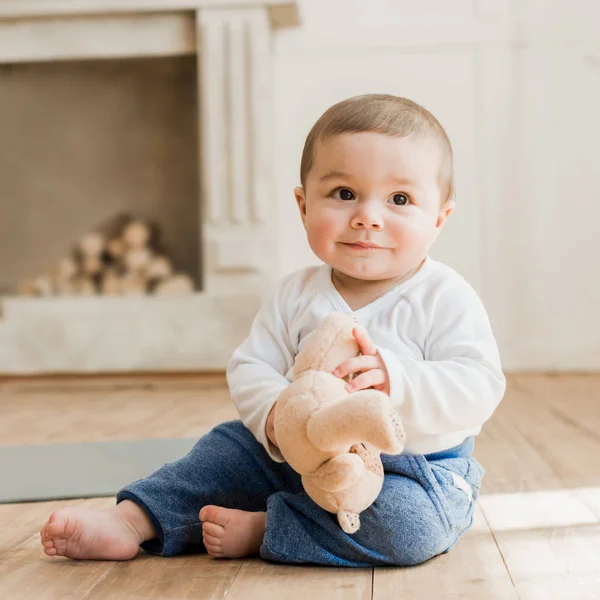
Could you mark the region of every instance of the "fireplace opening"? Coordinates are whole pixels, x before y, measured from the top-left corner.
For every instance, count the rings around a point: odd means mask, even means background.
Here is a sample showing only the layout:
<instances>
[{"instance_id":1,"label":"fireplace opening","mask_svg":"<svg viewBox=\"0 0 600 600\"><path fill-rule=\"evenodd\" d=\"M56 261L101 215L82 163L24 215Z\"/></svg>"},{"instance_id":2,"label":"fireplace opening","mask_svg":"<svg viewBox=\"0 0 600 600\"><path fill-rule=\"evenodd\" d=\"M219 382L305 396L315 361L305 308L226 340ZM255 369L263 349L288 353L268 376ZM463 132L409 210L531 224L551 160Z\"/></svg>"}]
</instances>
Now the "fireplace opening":
<instances>
[{"instance_id":1,"label":"fireplace opening","mask_svg":"<svg viewBox=\"0 0 600 600\"><path fill-rule=\"evenodd\" d=\"M162 248L176 271L191 278L195 290L203 290L201 222L198 175L197 72L195 56L31 63L0 66L0 129L2 136L0 147L0 294L18 294L19 283L51 271L82 237L119 214L128 214L158 227Z\"/></svg>"}]
</instances>

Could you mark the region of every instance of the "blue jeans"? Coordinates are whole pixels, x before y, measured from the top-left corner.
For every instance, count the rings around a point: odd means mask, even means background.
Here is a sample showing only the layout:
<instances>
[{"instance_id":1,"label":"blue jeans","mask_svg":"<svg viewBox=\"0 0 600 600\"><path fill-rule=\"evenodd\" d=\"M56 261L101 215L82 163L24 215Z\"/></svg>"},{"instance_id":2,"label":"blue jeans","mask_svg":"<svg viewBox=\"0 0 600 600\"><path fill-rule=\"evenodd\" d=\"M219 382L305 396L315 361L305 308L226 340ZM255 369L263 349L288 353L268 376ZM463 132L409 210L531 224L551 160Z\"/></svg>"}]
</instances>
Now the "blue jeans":
<instances>
[{"instance_id":1,"label":"blue jeans","mask_svg":"<svg viewBox=\"0 0 600 600\"><path fill-rule=\"evenodd\" d=\"M469 438L459 446L430 455L382 455L385 477L383 488L376 501L362 513L360 530L351 536L343 532L335 516L316 505L303 490L300 476L285 463L275 463L249 430L239 420L221 424L202 437L186 456L164 466L148 477L131 483L117 494L117 503L129 499L144 509L153 523L159 537L143 544L141 548L148 552L168 556L191 552L205 552L198 513L203 506L211 504L248 511L267 511L266 530L260 554L263 559L284 563L310 563L333 566L360 567L386 565L416 565L449 550L472 523L474 503L479 491L483 470L472 456L473 438Z\"/></svg>"}]
</instances>

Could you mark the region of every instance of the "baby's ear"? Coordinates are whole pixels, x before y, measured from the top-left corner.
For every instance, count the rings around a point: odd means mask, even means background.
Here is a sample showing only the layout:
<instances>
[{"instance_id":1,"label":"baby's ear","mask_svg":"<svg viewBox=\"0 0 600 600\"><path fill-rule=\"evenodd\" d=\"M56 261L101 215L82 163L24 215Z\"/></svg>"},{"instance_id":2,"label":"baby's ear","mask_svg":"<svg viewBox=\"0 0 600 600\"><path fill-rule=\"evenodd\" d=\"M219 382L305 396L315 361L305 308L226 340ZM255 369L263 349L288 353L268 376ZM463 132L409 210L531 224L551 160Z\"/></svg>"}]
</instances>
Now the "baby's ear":
<instances>
[{"instance_id":1,"label":"baby's ear","mask_svg":"<svg viewBox=\"0 0 600 600\"><path fill-rule=\"evenodd\" d=\"M305 192L303 187L299 186L294 189L294 193L298 206L301 216L303 224L306 218L306 201Z\"/></svg>"},{"instance_id":2,"label":"baby's ear","mask_svg":"<svg viewBox=\"0 0 600 600\"><path fill-rule=\"evenodd\" d=\"M455 207L455 203L453 200L449 200L441 207L438 216L436 224L437 236L440 233L447 219L453 211Z\"/></svg>"}]
</instances>

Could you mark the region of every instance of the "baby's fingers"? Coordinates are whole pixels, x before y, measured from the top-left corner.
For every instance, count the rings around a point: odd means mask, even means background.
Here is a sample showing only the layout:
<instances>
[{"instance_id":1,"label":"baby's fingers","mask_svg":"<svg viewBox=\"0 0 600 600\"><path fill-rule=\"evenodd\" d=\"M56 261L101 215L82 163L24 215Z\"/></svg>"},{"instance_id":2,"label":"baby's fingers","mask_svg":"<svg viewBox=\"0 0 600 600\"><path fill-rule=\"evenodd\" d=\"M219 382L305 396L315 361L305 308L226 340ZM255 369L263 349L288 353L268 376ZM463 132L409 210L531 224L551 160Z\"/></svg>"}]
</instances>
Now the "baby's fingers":
<instances>
[{"instance_id":1,"label":"baby's fingers","mask_svg":"<svg viewBox=\"0 0 600 600\"><path fill-rule=\"evenodd\" d=\"M386 380L385 372L381 369L372 369L356 377L344 387L349 392L355 392L384 384Z\"/></svg>"},{"instance_id":2,"label":"baby's fingers","mask_svg":"<svg viewBox=\"0 0 600 600\"><path fill-rule=\"evenodd\" d=\"M364 355L349 359L337 367L332 373L336 376L342 378L349 374L365 371L372 369L376 369L379 365L375 356L370 356Z\"/></svg>"},{"instance_id":3,"label":"baby's fingers","mask_svg":"<svg viewBox=\"0 0 600 600\"><path fill-rule=\"evenodd\" d=\"M364 355L377 355L377 348L371 339L367 331L363 327L358 326L353 329L353 335L357 342L359 347L360 352Z\"/></svg>"}]
</instances>

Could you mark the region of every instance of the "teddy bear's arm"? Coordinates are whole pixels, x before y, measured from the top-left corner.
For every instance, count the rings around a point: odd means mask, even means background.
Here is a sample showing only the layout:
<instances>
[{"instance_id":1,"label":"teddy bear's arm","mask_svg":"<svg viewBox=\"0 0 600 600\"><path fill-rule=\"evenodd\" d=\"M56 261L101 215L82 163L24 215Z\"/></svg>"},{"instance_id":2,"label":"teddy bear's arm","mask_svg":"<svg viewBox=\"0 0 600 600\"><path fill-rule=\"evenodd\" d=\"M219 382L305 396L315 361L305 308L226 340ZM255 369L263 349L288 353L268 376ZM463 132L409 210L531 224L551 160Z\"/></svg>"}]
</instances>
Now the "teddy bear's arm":
<instances>
[{"instance_id":1,"label":"teddy bear's arm","mask_svg":"<svg viewBox=\"0 0 600 600\"><path fill-rule=\"evenodd\" d=\"M399 454L403 448L404 434L397 415L392 407L388 396L376 390L364 390L349 395L344 399L327 404L311 415L307 423L307 436L316 447L325 452L345 452L349 446L358 443L367 442L388 454Z\"/></svg>"},{"instance_id":2,"label":"teddy bear's arm","mask_svg":"<svg viewBox=\"0 0 600 600\"><path fill-rule=\"evenodd\" d=\"M356 483L362 475L365 467L363 460L356 454L347 453L336 456L322 464L318 469L310 474L313 483L322 490L329 492L338 492L347 488Z\"/></svg>"}]
</instances>

